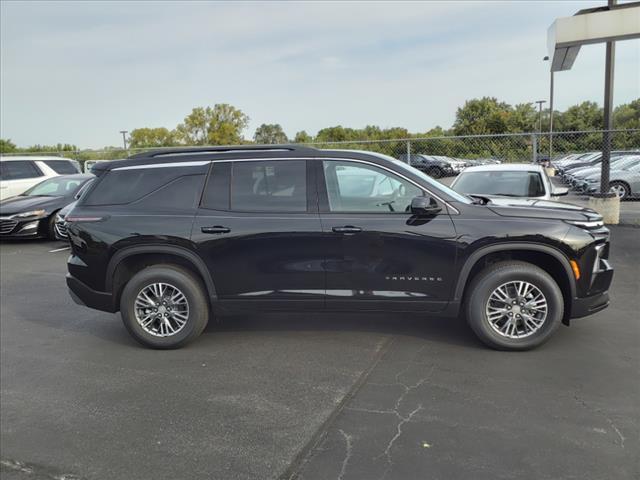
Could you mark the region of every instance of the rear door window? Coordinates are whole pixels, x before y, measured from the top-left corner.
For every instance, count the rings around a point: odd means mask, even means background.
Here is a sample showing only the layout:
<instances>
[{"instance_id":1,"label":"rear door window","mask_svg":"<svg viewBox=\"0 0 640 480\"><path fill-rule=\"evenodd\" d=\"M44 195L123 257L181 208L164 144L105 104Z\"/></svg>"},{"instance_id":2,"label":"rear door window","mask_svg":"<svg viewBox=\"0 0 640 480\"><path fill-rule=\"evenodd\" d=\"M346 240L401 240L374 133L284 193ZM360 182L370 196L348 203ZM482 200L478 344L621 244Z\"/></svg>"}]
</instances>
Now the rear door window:
<instances>
[{"instance_id":1,"label":"rear door window","mask_svg":"<svg viewBox=\"0 0 640 480\"><path fill-rule=\"evenodd\" d=\"M204 208L218 210L229 210L230 198L230 186L231 166L231 162L219 162L213 164L207 182L203 196L202 205Z\"/></svg>"},{"instance_id":2,"label":"rear door window","mask_svg":"<svg viewBox=\"0 0 640 480\"><path fill-rule=\"evenodd\" d=\"M43 176L43 174L33 161L25 160L17 160L13 161L6 161L2 162L2 180L13 180L35 178Z\"/></svg>"},{"instance_id":3,"label":"rear door window","mask_svg":"<svg viewBox=\"0 0 640 480\"><path fill-rule=\"evenodd\" d=\"M256 161L234 162L232 169L231 194L231 209L235 211L270 212L307 212L307 197L306 160L281 160L279 161Z\"/></svg>"}]
</instances>

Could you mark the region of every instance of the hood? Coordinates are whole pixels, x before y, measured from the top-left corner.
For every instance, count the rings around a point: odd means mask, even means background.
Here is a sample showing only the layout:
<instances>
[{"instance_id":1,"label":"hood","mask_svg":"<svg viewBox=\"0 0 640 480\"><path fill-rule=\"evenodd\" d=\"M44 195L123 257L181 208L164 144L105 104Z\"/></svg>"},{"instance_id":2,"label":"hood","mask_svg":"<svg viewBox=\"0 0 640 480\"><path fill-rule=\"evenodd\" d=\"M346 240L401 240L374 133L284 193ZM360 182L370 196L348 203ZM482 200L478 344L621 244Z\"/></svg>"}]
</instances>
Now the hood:
<instances>
[{"instance_id":1,"label":"hood","mask_svg":"<svg viewBox=\"0 0 640 480\"><path fill-rule=\"evenodd\" d=\"M68 200L64 197L36 196L17 196L3 200L0 204L0 216L8 216L19 213L42 209L50 211L64 205Z\"/></svg>"},{"instance_id":2,"label":"hood","mask_svg":"<svg viewBox=\"0 0 640 480\"><path fill-rule=\"evenodd\" d=\"M488 196L483 196L491 201L485 206L500 216L565 220L584 221L598 221L602 220L602 216L591 209L568 203L549 200Z\"/></svg>"}]
</instances>

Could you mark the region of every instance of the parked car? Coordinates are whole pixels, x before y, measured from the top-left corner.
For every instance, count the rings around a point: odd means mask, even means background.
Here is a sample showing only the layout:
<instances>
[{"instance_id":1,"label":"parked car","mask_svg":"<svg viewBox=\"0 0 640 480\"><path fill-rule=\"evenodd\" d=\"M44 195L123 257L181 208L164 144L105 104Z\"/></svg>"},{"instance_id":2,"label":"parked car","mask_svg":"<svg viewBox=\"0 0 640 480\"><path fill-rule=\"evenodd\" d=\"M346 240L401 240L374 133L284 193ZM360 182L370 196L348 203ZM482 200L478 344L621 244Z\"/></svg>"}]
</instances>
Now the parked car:
<instances>
[{"instance_id":1,"label":"parked car","mask_svg":"<svg viewBox=\"0 0 640 480\"><path fill-rule=\"evenodd\" d=\"M441 178L454 175L455 173L450 163L434 156L421 154L402 154L398 157L399 160L408 164L433 178Z\"/></svg>"},{"instance_id":2,"label":"parked car","mask_svg":"<svg viewBox=\"0 0 640 480\"><path fill-rule=\"evenodd\" d=\"M73 175L62 175L50 178L39 183L20 195L0 201L0 239L47 238L56 239L55 223L56 215L58 211L74 200L74 196L83 185L94 176L80 173Z\"/></svg>"},{"instance_id":3,"label":"parked car","mask_svg":"<svg viewBox=\"0 0 640 480\"><path fill-rule=\"evenodd\" d=\"M79 163L74 160L58 157L34 156L15 156L7 157L0 157L0 200L21 194L44 179L64 174L71 174L80 173Z\"/></svg>"},{"instance_id":4,"label":"parked car","mask_svg":"<svg viewBox=\"0 0 640 480\"><path fill-rule=\"evenodd\" d=\"M583 157L569 164L559 168L562 179L566 182L570 181L572 175L578 170L582 168L599 167L602 163L602 152L597 153L583 158ZM632 155L638 155L640 152L631 150L627 151L617 151L611 152L611 159Z\"/></svg>"},{"instance_id":5,"label":"parked car","mask_svg":"<svg viewBox=\"0 0 640 480\"><path fill-rule=\"evenodd\" d=\"M561 187L554 187L547 175L545 169L542 165L528 164L501 164L499 165L486 165L467 168L454 179L451 188L460 193L469 194L503 196L528 198L548 200L560 196L567 195L569 188Z\"/></svg>"},{"instance_id":6,"label":"parked car","mask_svg":"<svg viewBox=\"0 0 640 480\"><path fill-rule=\"evenodd\" d=\"M566 183L577 189L583 184L585 179L592 177L600 177L601 173L601 163L594 166L583 167L573 170L565 176L565 183ZM610 170L624 170L627 168L640 162L640 155L613 156L612 154L610 162Z\"/></svg>"},{"instance_id":7,"label":"parked car","mask_svg":"<svg viewBox=\"0 0 640 480\"><path fill-rule=\"evenodd\" d=\"M87 182L86 181L73 197L73 202L67 205L57 212L55 219L55 238L64 241L68 240L66 221L66 217L73 208L79 198L83 195L94 180L93 175L91 177Z\"/></svg>"},{"instance_id":8,"label":"parked car","mask_svg":"<svg viewBox=\"0 0 640 480\"><path fill-rule=\"evenodd\" d=\"M444 156L433 156L433 158L446 162L450 165L454 173L457 174L467 167L472 164L467 161Z\"/></svg>"},{"instance_id":9,"label":"parked car","mask_svg":"<svg viewBox=\"0 0 640 480\"><path fill-rule=\"evenodd\" d=\"M177 348L197 338L213 315L239 311L306 310L410 311L454 318L463 313L476 335L489 346L500 349L523 350L542 344L563 323L607 308L613 271L608 262L609 234L599 214L589 209L554 202L538 207L505 207L457 193L401 161L376 153L323 150L297 146L245 146L164 150L136 155L126 160L105 163L93 168L97 178L66 217L71 253L68 262L67 284L76 303L107 312L120 311L125 327L140 343L153 348ZM372 190L366 177L386 177L393 190Z\"/></svg>"},{"instance_id":10,"label":"parked car","mask_svg":"<svg viewBox=\"0 0 640 480\"><path fill-rule=\"evenodd\" d=\"M640 196L640 161L636 161L635 163L624 165L624 168L613 168L610 172L610 191L618 195L622 201L630 198ZM579 185L580 189L587 193L594 193L600 191L600 174L598 173L586 177L583 184Z\"/></svg>"}]
</instances>

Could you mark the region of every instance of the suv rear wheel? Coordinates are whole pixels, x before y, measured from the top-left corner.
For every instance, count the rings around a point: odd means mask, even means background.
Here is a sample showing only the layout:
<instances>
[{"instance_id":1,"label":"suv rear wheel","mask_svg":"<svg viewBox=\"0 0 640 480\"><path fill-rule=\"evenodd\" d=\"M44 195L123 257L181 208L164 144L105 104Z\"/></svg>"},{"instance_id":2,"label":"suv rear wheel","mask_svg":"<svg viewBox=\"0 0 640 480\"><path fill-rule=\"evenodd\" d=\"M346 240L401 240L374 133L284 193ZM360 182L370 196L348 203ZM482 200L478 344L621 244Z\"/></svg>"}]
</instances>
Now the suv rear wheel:
<instances>
[{"instance_id":1,"label":"suv rear wheel","mask_svg":"<svg viewBox=\"0 0 640 480\"><path fill-rule=\"evenodd\" d=\"M525 350L533 348L547 341L558 327L563 316L564 306L562 292L552 277L545 271L528 262L499 262L487 268L475 277L468 287L470 292L466 304L466 317L470 326L482 342L491 347L502 350Z\"/></svg>"},{"instance_id":2,"label":"suv rear wheel","mask_svg":"<svg viewBox=\"0 0 640 480\"><path fill-rule=\"evenodd\" d=\"M123 290L120 302L120 310L124 325L133 337L144 346L159 349L169 349L181 347L199 336L208 323L209 308L205 294L201 285L194 275L182 268L171 265L160 265L143 269L132 277Z\"/></svg>"}]
</instances>

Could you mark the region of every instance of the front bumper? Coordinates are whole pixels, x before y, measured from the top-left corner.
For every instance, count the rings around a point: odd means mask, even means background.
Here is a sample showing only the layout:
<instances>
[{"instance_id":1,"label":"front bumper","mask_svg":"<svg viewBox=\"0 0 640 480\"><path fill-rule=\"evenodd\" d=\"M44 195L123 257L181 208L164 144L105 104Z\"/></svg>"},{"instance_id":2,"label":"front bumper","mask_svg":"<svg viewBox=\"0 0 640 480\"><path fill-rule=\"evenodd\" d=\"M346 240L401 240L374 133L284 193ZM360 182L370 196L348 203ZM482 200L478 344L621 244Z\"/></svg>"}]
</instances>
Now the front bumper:
<instances>
[{"instance_id":1,"label":"front bumper","mask_svg":"<svg viewBox=\"0 0 640 480\"><path fill-rule=\"evenodd\" d=\"M577 298L573 298L571 306L571 318L579 318L587 316L603 310L609 306L609 296L608 291L612 282L614 271L607 259L598 259L599 265L597 270L592 273L590 284L589 295L584 297Z\"/></svg>"},{"instance_id":2,"label":"front bumper","mask_svg":"<svg viewBox=\"0 0 640 480\"><path fill-rule=\"evenodd\" d=\"M0 239L14 239L37 238L41 238L46 236L46 232L48 225L48 217L37 219L30 218L22 219L13 219L5 217L6 218L0 218Z\"/></svg>"},{"instance_id":3,"label":"front bumper","mask_svg":"<svg viewBox=\"0 0 640 480\"><path fill-rule=\"evenodd\" d=\"M572 304L571 317L572 319L585 317L598 312L608 307L610 302L608 292L603 292L595 295L583 298L574 298Z\"/></svg>"},{"instance_id":4,"label":"front bumper","mask_svg":"<svg viewBox=\"0 0 640 480\"><path fill-rule=\"evenodd\" d=\"M71 296L75 303L95 309L112 313L118 310L114 304L113 295L109 292L101 292L92 289L76 278L69 274L66 274L66 282Z\"/></svg>"}]
</instances>

